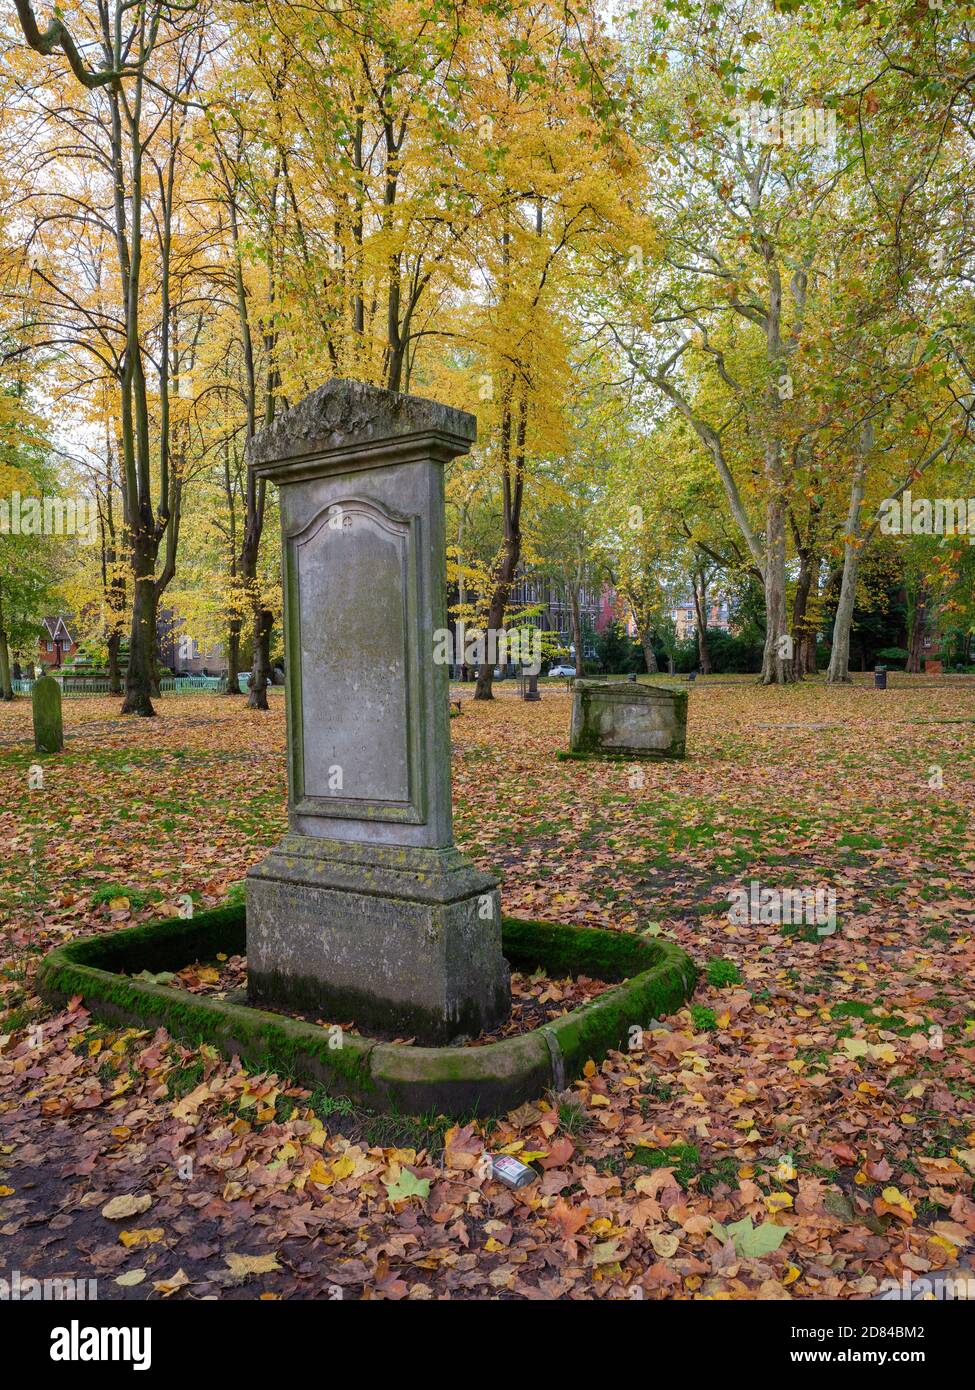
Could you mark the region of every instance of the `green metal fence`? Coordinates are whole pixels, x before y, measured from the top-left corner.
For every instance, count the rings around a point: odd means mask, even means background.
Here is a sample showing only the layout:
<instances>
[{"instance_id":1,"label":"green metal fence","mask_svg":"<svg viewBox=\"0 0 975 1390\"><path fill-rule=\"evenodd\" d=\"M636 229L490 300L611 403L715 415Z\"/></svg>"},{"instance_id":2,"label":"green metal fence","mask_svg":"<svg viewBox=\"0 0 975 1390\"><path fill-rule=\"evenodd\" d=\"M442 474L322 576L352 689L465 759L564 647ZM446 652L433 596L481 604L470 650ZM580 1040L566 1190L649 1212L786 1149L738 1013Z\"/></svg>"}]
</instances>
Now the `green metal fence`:
<instances>
[{"instance_id":1,"label":"green metal fence","mask_svg":"<svg viewBox=\"0 0 975 1390\"><path fill-rule=\"evenodd\" d=\"M221 677L188 676L163 679L160 683L160 693L182 695L197 693L221 693L226 690L226 679ZM65 677L59 680L64 698L112 694L108 680L76 679ZM29 695L33 689L34 679L19 679L11 682L14 693L18 695ZM249 673L243 673L240 678L242 689L247 690L249 682Z\"/></svg>"}]
</instances>

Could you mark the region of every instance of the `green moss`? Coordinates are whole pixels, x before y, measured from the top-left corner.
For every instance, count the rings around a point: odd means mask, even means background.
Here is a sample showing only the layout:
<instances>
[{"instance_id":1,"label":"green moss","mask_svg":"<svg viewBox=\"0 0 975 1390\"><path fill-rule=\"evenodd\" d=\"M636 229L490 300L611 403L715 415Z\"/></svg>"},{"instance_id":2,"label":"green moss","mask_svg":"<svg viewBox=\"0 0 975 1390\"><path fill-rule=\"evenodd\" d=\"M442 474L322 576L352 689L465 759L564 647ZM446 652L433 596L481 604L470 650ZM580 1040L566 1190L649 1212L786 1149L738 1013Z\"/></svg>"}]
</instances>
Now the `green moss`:
<instances>
[{"instance_id":1,"label":"green moss","mask_svg":"<svg viewBox=\"0 0 975 1390\"><path fill-rule=\"evenodd\" d=\"M505 918L502 922L502 948L505 956L514 969L544 968L558 975L583 974L599 980L618 981L660 964L664 956L662 944L626 934L579 927L563 926L525 919Z\"/></svg>"}]
</instances>

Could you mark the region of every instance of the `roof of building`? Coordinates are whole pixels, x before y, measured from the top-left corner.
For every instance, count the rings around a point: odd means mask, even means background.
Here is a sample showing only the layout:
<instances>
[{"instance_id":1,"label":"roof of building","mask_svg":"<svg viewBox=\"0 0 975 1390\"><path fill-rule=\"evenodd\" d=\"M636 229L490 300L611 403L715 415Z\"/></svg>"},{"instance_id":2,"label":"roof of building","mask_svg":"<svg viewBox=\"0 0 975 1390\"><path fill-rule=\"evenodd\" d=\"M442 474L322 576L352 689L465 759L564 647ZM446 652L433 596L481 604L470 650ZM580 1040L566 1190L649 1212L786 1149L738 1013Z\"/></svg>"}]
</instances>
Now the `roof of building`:
<instances>
[{"instance_id":1,"label":"roof of building","mask_svg":"<svg viewBox=\"0 0 975 1390\"><path fill-rule=\"evenodd\" d=\"M43 622L51 638L55 640L62 638L70 642L75 641L68 627L66 617L59 615L43 617Z\"/></svg>"}]
</instances>

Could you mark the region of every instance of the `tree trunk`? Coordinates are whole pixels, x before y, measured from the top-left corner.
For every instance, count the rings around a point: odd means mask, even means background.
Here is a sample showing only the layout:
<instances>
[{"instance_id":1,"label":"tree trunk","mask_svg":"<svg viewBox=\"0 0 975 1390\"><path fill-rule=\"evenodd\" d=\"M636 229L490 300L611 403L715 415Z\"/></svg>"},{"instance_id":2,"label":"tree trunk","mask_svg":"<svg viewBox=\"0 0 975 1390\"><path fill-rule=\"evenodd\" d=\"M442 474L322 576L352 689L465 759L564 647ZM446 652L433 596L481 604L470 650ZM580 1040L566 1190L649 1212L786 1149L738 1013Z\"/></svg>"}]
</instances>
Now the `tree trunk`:
<instances>
[{"instance_id":1,"label":"tree trunk","mask_svg":"<svg viewBox=\"0 0 975 1390\"><path fill-rule=\"evenodd\" d=\"M242 694L239 683L241 628L242 624L240 616L235 616L229 621L227 654L228 660L227 683L226 695L237 696Z\"/></svg>"},{"instance_id":2,"label":"tree trunk","mask_svg":"<svg viewBox=\"0 0 975 1390\"><path fill-rule=\"evenodd\" d=\"M800 568L793 605L792 620L792 635L794 659L794 674L798 681L815 669L815 646L814 635L806 631L805 623L809 597L817 563L809 550L803 547L799 552ZM812 649L812 665L810 666L810 644Z\"/></svg>"},{"instance_id":3,"label":"tree trunk","mask_svg":"<svg viewBox=\"0 0 975 1390\"><path fill-rule=\"evenodd\" d=\"M570 589L570 601L571 621L575 654L575 667L577 678L585 675L585 660L582 631L579 592L576 586L572 585Z\"/></svg>"},{"instance_id":4,"label":"tree trunk","mask_svg":"<svg viewBox=\"0 0 975 1390\"><path fill-rule=\"evenodd\" d=\"M911 615L906 671L910 673L919 673L922 669L922 656L926 622L927 595L925 587L921 585L918 590Z\"/></svg>"},{"instance_id":5,"label":"tree trunk","mask_svg":"<svg viewBox=\"0 0 975 1390\"><path fill-rule=\"evenodd\" d=\"M248 701L248 708L268 710L267 689L270 677L270 642L273 625L273 611L261 607L255 617L254 640L254 654Z\"/></svg>"},{"instance_id":6,"label":"tree trunk","mask_svg":"<svg viewBox=\"0 0 975 1390\"><path fill-rule=\"evenodd\" d=\"M487 634L501 632L510 591L520 557L520 533L513 533L506 538L488 611ZM490 658L490 641L486 641L485 658L480 664L473 698L479 700L493 700L493 662Z\"/></svg>"},{"instance_id":7,"label":"tree trunk","mask_svg":"<svg viewBox=\"0 0 975 1390\"><path fill-rule=\"evenodd\" d=\"M119 658L121 635L118 631L108 633L107 642L109 683L111 695L117 695L122 693L122 689L119 665Z\"/></svg>"},{"instance_id":8,"label":"tree trunk","mask_svg":"<svg viewBox=\"0 0 975 1390\"><path fill-rule=\"evenodd\" d=\"M0 588L0 700L7 702L14 699L10 673L10 657L3 605L3 597L2 588Z\"/></svg>"},{"instance_id":9,"label":"tree trunk","mask_svg":"<svg viewBox=\"0 0 975 1390\"><path fill-rule=\"evenodd\" d=\"M151 692L156 678L155 659L157 609L157 594L153 579L154 557L143 554L133 546L134 570L133 605L128 669L126 673L125 694L121 713L151 717L156 714L151 701Z\"/></svg>"},{"instance_id":10,"label":"tree trunk","mask_svg":"<svg viewBox=\"0 0 975 1390\"><path fill-rule=\"evenodd\" d=\"M12 679L18 681L22 679L22 672L20 660L15 659L12 664Z\"/></svg>"},{"instance_id":11,"label":"tree trunk","mask_svg":"<svg viewBox=\"0 0 975 1390\"><path fill-rule=\"evenodd\" d=\"M776 496L769 501L766 511L766 550L765 579L766 633L761 680L762 684L788 684L794 681L792 641L789 631L786 597L785 562L786 550L786 508L780 497Z\"/></svg>"},{"instance_id":12,"label":"tree trunk","mask_svg":"<svg viewBox=\"0 0 975 1390\"><path fill-rule=\"evenodd\" d=\"M9 648L6 630L0 628L0 700L6 702L14 700L14 694L11 681Z\"/></svg>"},{"instance_id":13,"label":"tree trunk","mask_svg":"<svg viewBox=\"0 0 975 1390\"><path fill-rule=\"evenodd\" d=\"M652 642L652 629L646 628L641 631L641 644L644 655L648 674L656 674L660 672Z\"/></svg>"},{"instance_id":14,"label":"tree trunk","mask_svg":"<svg viewBox=\"0 0 975 1390\"><path fill-rule=\"evenodd\" d=\"M856 592L857 574L860 555L858 543L854 537L847 546L844 561L840 594L834 622L831 654L827 675L827 684L850 683L849 667L850 659L850 639Z\"/></svg>"},{"instance_id":15,"label":"tree trunk","mask_svg":"<svg viewBox=\"0 0 975 1390\"><path fill-rule=\"evenodd\" d=\"M849 683L850 636L855 605L857 575L861 553L861 511L865 488L866 458L873 445L873 424L869 421L863 425L858 446L858 454L852 480L849 509L844 531L845 547L840 596L834 621L831 656L827 674L827 684Z\"/></svg>"},{"instance_id":16,"label":"tree trunk","mask_svg":"<svg viewBox=\"0 0 975 1390\"><path fill-rule=\"evenodd\" d=\"M525 444L527 435L528 405L524 397L519 401L513 474L511 464L512 420L510 405L506 404L502 413L500 437L504 526L504 537L500 559L495 570L495 582L489 606L487 623L489 640L492 631L497 633L502 630L509 596L521 554L521 531L520 522L524 484ZM493 698L493 662L486 660L481 662L473 699L488 700Z\"/></svg>"},{"instance_id":17,"label":"tree trunk","mask_svg":"<svg viewBox=\"0 0 975 1390\"><path fill-rule=\"evenodd\" d=\"M701 675L709 675L711 671L710 656L707 637L707 585L704 573L696 573L691 576L697 621L698 637L699 663Z\"/></svg>"}]
</instances>

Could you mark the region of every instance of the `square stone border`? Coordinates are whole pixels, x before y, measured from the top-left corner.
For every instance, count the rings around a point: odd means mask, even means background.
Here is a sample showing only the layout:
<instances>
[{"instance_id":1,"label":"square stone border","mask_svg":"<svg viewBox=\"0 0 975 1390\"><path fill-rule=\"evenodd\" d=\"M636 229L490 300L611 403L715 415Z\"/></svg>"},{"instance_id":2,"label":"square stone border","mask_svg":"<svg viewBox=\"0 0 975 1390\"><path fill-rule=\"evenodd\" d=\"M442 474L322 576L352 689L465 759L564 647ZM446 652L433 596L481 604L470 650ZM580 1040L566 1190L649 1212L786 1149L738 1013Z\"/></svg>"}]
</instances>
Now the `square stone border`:
<instances>
[{"instance_id":1,"label":"square stone border","mask_svg":"<svg viewBox=\"0 0 975 1390\"><path fill-rule=\"evenodd\" d=\"M460 1118L501 1114L554 1088L560 1090L582 1073L585 1064L627 1044L631 1027L643 1027L677 1009L691 996L699 974L689 956L675 943L608 931L503 918L503 954L516 969L544 968L558 974L581 973L619 984L587 1004L535 1030L481 1046L429 1048L391 1044L346 1034L339 1047L330 1044L329 1029L266 1011L132 978L132 972L178 970L195 961L246 952L245 910L242 905L207 911L189 919L170 919L72 941L51 951L38 966L38 988L43 998L57 1005L79 995L93 1015L116 1025L166 1029L172 1036L192 1045L208 1042L228 1057L239 1057L253 1070L268 1070L381 1113L435 1113Z\"/></svg>"}]
</instances>

